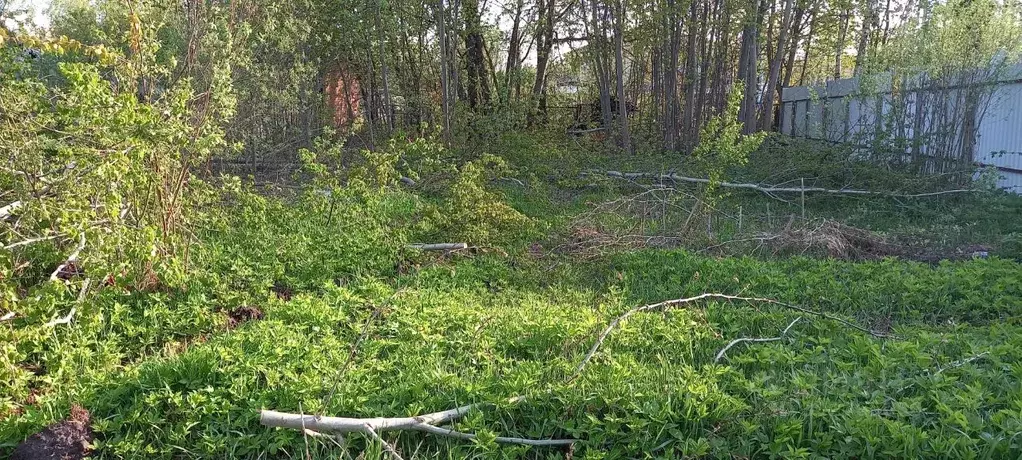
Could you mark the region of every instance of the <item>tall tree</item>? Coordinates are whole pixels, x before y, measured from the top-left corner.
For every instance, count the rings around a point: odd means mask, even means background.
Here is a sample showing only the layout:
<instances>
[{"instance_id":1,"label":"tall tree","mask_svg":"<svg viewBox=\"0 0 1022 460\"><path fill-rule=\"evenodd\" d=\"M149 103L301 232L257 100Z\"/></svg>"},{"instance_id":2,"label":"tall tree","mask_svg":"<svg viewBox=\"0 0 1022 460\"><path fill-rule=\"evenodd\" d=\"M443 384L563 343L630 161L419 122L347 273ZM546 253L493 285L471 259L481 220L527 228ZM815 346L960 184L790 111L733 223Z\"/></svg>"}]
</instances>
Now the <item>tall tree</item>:
<instances>
[{"instance_id":1,"label":"tall tree","mask_svg":"<svg viewBox=\"0 0 1022 460\"><path fill-rule=\"evenodd\" d=\"M389 69L387 61L388 56L385 45L386 39L382 26L381 13L381 4L382 0L374 0L375 6L375 26L377 34L377 40L379 44L382 79L382 90L384 101L384 116L389 130L394 130L394 108L390 93Z\"/></svg>"},{"instance_id":2,"label":"tall tree","mask_svg":"<svg viewBox=\"0 0 1022 460\"><path fill-rule=\"evenodd\" d=\"M482 34L482 27L480 21L478 0L461 0L464 19L463 37L465 44L465 64L467 100L471 108L476 109L489 103L490 94L485 53L485 45Z\"/></svg>"},{"instance_id":3,"label":"tall tree","mask_svg":"<svg viewBox=\"0 0 1022 460\"><path fill-rule=\"evenodd\" d=\"M751 0L747 5L747 10L742 35L741 51L738 74L744 85L744 95L739 112L739 119L743 124L743 134L749 134L756 131L756 93L758 86L758 35L767 4L766 0Z\"/></svg>"},{"instance_id":4,"label":"tall tree","mask_svg":"<svg viewBox=\"0 0 1022 460\"><path fill-rule=\"evenodd\" d=\"M624 0L617 0L616 4L615 19L615 65L617 81L618 117L620 127L621 145L625 152L631 153L632 149L631 144L631 138L629 128L627 104L624 87L624 62L623 58L624 28L626 12Z\"/></svg>"},{"instance_id":5,"label":"tall tree","mask_svg":"<svg viewBox=\"0 0 1022 460\"><path fill-rule=\"evenodd\" d=\"M450 63L448 61L448 49L446 29L445 25L446 21L444 2L446 0L437 0L436 16L438 44L440 51L440 68L441 90L440 98L441 100L443 125L445 142L450 143L451 135L451 88L449 74Z\"/></svg>"},{"instance_id":6,"label":"tall tree","mask_svg":"<svg viewBox=\"0 0 1022 460\"><path fill-rule=\"evenodd\" d=\"M781 20L776 47L768 66L768 79L765 88L762 109L760 129L766 131L773 130L774 110L773 106L775 95L779 89L778 84L781 68L785 54L785 49L789 32L792 26L793 14L793 0L784 0L781 15Z\"/></svg>"},{"instance_id":7,"label":"tall tree","mask_svg":"<svg viewBox=\"0 0 1022 460\"><path fill-rule=\"evenodd\" d=\"M537 55L536 74L532 93L533 97L534 108L529 117L535 122L535 115L542 114L545 119L547 111L546 84L547 68L554 44L555 20L556 15L555 8L555 0L537 0L538 20L535 33L535 40L537 48Z\"/></svg>"},{"instance_id":8,"label":"tall tree","mask_svg":"<svg viewBox=\"0 0 1022 460\"><path fill-rule=\"evenodd\" d=\"M838 16L838 33L834 53L835 58L833 79L838 79L842 78L843 62L843 58L845 53L846 39L851 17L850 8L842 5Z\"/></svg>"},{"instance_id":9,"label":"tall tree","mask_svg":"<svg viewBox=\"0 0 1022 460\"><path fill-rule=\"evenodd\" d=\"M685 99L682 117L683 123L683 134L685 138L684 148L688 149L694 146L693 141L695 137L695 133L699 128L695 123L696 100L698 59L699 55L697 47L698 42L697 37L699 30L699 2L695 0L690 0L687 28L687 39L684 84Z\"/></svg>"}]
</instances>

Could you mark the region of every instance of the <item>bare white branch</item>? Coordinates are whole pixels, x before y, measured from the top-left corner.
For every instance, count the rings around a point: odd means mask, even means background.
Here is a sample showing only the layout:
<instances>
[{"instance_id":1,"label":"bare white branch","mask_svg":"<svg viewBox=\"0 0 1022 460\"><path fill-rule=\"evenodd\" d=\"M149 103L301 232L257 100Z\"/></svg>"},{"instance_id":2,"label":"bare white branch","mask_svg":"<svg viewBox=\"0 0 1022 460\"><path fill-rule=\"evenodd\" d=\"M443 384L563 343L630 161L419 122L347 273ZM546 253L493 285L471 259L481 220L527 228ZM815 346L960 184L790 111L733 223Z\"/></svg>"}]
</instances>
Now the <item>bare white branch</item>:
<instances>
[{"instance_id":1,"label":"bare white branch","mask_svg":"<svg viewBox=\"0 0 1022 460\"><path fill-rule=\"evenodd\" d=\"M83 231L80 235L79 243L74 250L69 256L64 263L60 264L52 273L50 277L51 282L59 279L58 276L63 269L67 267L71 263L76 262L81 252L85 248L86 240L85 234Z\"/></svg>"},{"instance_id":2,"label":"bare white branch","mask_svg":"<svg viewBox=\"0 0 1022 460\"><path fill-rule=\"evenodd\" d=\"M319 433L349 433L354 432L365 433L375 437L383 442L377 433L387 431L417 431L461 439L469 440L476 439L476 435L436 426L460 418L470 411L477 409L485 404L477 403L443 411L412 417L376 418L356 418L316 416L264 410L260 412L260 422L263 426L297 429L306 432L310 430ZM532 439L513 437L496 437L495 441L501 443L535 446L561 446L575 443L576 439ZM521 401L521 397L511 398L510 402Z\"/></svg>"},{"instance_id":3,"label":"bare white branch","mask_svg":"<svg viewBox=\"0 0 1022 460\"><path fill-rule=\"evenodd\" d=\"M32 238L17 242L6 245L2 249L6 250L10 250L22 246L26 246L34 243L49 240L56 239L59 235L51 235L49 236Z\"/></svg>"},{"instance_id":4,"label":"bare white branch","mask_svg":"<svg viewBox=\"0 0 1022 460\"><path fill-rule=\"evenodd\" d=\"M22 201L18 200L2 207L0 207L0 220L7 218L11 214L21 207L24 203Z\"/></svg>"},{"instance_id":5,"label":"bare white branch","mask_svg":"<svg viewBox=\"0 0 1022 460\"><path fill-rule=\"evenodd\" d=\"M75 303L75 305L65 317L52 320L44 325L44 327L53 327L58 325L70 323L74 316L75 315L77 306L83 301L91 283L91 279L85 279Z\"/></svg>"},{"instance_id":6,"label":"bare white branch","mask_svg":"<svg viewBox=\"0 0 1022 460\"><path fill-rule=\"evenodd\" d=\"M716 355L713 362L718 362L725 356L726 352L736 345L742 343L757 343L770 342L782 340L786 336L788 332L796 323L803 318L799 317L794 320L783 330L779 336L768 338L741 338L733 340L720 350Z\"/></svg>"},{"instance_id":7,"label":"bare white branch","mask_svg":"<svg viewBox=\"0 0 1022 460\"><path fill-rule=\"evenodd\" d=\"M44 327L53 327L59 325L66 324L70 323L74 316L76 312L76 307L72 307L70 311L65 317L61 318L55 319L45 324Z\"/></svg>"},{"instance_id":8,"label":"bare white branch","mask_svg":"<svg viewBox=\"0 0 1022 460\"><path fill-rule=\"evenodd\" d=\"M989 355L990 351L986 351L962 360L955 361L939 369L934 375L939 375L945 371L958 368L975 361L983 358L988 355Z\"/></svg>"},{"instance_id":9,"label":"bare white branch","mask_svg":"<svg viewBox=\"0 0 1022 460\"><path fill-rule=\"evenodd\" d=\"M722 300L755 302L772 304L803 313L831 320L878 338L893 338L893 336L869 330L843 319L821 312L767 298L746 297L715 293L704 293L693 297L669 300L653 304L632 308L614 319L602 332L577 367L575 372L569 380L573 380L578 377L613 330L624 320L637 313L649 311L658 311L707 299L718 299Z\"/></svg>"},{"instance_id":10,"label":"bare white branch","mask_svg":"<svg viewBox=\"0 0 1022 460\"><path fill-rule=\"evenodd\" d=\"M409 244L407 247L424 251L439 251L460 250L468 248L468 243L444 243L422 244L424 243Z\"/></svg>"},{"instance_id":11,"label":"bare white branch","mask_svg":"<svg viewBox=\"0 0 1022 460\"><path fill-rule=\"evenodd\" d=\"M875 191L851 189L830 189L818 187L777 187L746 183L720 182L716 184L721 187L754 190L769 195L776 193L813 193L836 194L867 195L895 197L903 198L924 197L949 194L978 192L974 189L956 189L925 193L909 194L881 191ZM709 179L689 177L675 174L661 174L637 172L623 172L610 170L597 172L611 177L627 179L631 180L645 178L649 179L706 184L710 183Z\"/></svg>"}]
</instances>

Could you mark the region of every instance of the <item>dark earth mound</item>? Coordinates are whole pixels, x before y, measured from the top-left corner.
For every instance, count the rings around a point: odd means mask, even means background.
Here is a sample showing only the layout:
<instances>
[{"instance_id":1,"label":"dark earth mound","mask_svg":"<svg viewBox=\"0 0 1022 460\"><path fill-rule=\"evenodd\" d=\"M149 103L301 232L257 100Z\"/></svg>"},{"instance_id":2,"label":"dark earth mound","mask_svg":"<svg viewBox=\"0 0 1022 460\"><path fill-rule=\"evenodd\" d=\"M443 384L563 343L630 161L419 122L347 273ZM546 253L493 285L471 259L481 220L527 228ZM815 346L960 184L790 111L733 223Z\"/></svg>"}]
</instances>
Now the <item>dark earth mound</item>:
<instances>
[{"instance_id":1,"label":"dark earth mound","mask_svg":"<svg viewBox=\"0 0 1022 460\"><path fill-rule=\"evenodd\" d=\"M11 456L11 460L73 460L82 459L89 455L92 446L93 434L90 425L90 413L76 404L71 410L71 414L69 418L49 426L45 429L31 436L17 446Z\"/></svg>"}]
</instances>

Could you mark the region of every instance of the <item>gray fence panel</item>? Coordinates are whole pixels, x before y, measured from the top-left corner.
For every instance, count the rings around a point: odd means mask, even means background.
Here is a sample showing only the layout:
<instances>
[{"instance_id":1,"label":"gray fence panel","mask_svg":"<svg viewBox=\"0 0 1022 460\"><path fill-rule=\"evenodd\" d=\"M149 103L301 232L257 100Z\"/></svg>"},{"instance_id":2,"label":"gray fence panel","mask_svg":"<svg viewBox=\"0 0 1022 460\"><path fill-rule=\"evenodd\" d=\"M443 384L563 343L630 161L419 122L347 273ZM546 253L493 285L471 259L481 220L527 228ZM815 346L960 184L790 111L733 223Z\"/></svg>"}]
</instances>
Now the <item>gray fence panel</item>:
<instances>
[{"instance_id":1,"label":"gray fence panel","mask_svg":"<svg viewBox=\"0 0 1022 460\"><path fill-rule=\"evenodd\" d=\"M861 145L870 143L874 134L883 130L894 130L896 136L919 142L918 153L938 158L956 154L941 150L931 145L953 145L961 149L963 133L964 95L960 88L915 91L919 81L901 81L904 113L896 117L889 76L880 76L860 92L861 81L856 78L832 81L820 86L784 88L782 92L780 132L786 135ZM973 161L996 168L1000 178L997 185L1022 194L1022 66L1016 66L1001 75L989 100L977 111L975 131L976 139L973 149ZM917 132L936 132L939 139L922 140L917 138ZM921 102L923 110L918 110Z\"/></svg>"}]
</instances>

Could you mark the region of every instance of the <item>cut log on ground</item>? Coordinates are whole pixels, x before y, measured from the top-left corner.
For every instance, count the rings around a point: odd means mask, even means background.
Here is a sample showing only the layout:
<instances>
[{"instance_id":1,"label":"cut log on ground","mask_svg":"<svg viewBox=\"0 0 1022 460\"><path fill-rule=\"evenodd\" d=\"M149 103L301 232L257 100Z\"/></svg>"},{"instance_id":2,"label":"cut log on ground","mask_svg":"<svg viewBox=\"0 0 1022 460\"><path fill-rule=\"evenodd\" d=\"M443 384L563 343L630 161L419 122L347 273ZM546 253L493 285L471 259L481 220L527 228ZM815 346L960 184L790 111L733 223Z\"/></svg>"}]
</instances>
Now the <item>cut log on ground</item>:
<instances>
[{"instance_id":1,"label":"cut log on ground","mask_svg":"<svg viewBox=\"0 0 1022 460\"><path fill-rule=\"evenodd\" d=\"M437 243L429 244L417 243L408 245L409 248L425 251L439 251L460 250L468 248L468 243Z\"/></svg>"},{"instance_id":2,"label":"cut log on ground","mask_svg":"<svg viewBox=\"0 0 1022 460\"><path fill-rule=\"evenodd\" d=\"M722 187L754 190L769 195L776 193L814 193L882 196L900 198L906 198L936 196L945 194L970 193L979 191L974 189L957 189L923 193L908 194L893 192L850 189L831 189L819 187L778 187L747 183L720 182L715 185ZM683 176L675 174L663 174L636 172L624 172L609 170L611 171L593 171L594 174L600 174L612 177L632 180L641 179L668 180L674 182L684 182L704 184L710 184L710 179Z\"/></svg>"},{"instance_id":3,"label":"cut log on ground","mask_svg":"<svg viewBox=\"0 0 1022 460\"><path fill-rule=\"evenodd\" d=\"M477 409L483 404L471 404L452 409L413 417L377 418L319 417L313 415L306 415L265 410L260 412L260 423L265 426L315 431L321 433L361 433L371 436L380 432L391 431L418 431L460 439L471 440L476 439L476 435L452 430L437 425L459 419L469 412ZM512 437L496 437L495 441L499 443L539 446L566 446L578 441L574 439L531 439ZM513 398L512 402L522 399Z\"/></svg>"}]
</instances>

